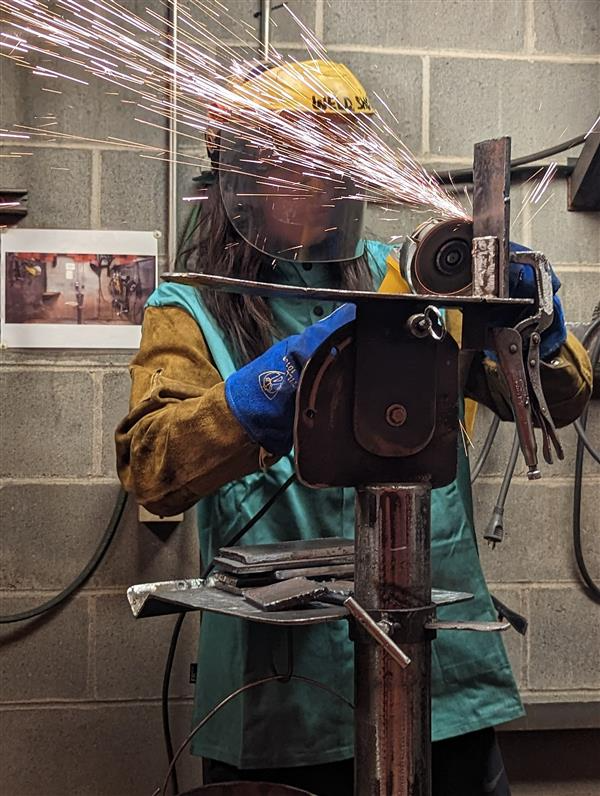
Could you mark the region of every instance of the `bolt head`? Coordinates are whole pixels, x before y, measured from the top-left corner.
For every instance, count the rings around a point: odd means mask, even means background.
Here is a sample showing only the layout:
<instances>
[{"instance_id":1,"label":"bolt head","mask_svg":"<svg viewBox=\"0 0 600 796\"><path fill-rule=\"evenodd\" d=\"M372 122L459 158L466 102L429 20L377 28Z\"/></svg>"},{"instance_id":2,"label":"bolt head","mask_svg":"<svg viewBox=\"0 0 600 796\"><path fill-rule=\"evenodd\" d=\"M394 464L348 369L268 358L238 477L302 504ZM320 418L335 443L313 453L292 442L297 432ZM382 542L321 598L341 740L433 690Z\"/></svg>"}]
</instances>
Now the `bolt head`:
<instances>
[{"instance_id":1,"label":"bolt head","mask_svg":"<svg viewBox=\"0 0 600 796\"><path fill-rule=\"evenodd\" d=\"M513 354L517 352L518 348L516 344L514 343L512 343L509 347L509 352Z\"/></svg>"},{"instance_id":2,"label":"bolt head","mask_svg":"<svg viewBox=\"0 0 600 796\"><path fill-rule=\"evenodd\" d=\"M386 422L393 427L399 427L403 425L407 418L407 410L402 404L390 404L386 410Z\"/></svg>"}]
</instances>

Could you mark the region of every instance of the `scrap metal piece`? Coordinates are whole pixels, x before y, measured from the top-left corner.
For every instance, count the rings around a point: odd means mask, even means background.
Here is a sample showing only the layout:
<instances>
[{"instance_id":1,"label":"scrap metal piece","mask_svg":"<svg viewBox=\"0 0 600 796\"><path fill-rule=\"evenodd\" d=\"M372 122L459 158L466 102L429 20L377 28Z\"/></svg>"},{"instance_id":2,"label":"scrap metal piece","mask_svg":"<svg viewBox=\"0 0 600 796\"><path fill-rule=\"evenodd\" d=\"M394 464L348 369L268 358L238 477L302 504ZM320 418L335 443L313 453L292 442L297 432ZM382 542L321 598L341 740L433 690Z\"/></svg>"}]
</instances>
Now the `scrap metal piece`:
<instances>
[{"instance_id":1,"label":"scrap metal piece","mask_svg":"<svg viewBox=\"0 0 600 796\"><path fill-rule=\"evenodd\" d=\"M265 611L281 611L291 607L296 608L318 600L326 596L327 592L326 585L304 578L298 577L291 579L277 582L271 585L245 590L244 597L249 603Z\"/></svg>"},{"instance_id":2,"label":"scrap metal piece","mask_svg":"<svg viewBox=\"0 0 600 796\"><path fill-rule=\"evenodd\" d=\"M483 237L474 237L472 244L473 277L472 288L473 295L484 297L497 295L498 289L498 263L499 243L497 238L493 236L485 236Z\"/></svg>"},{"instance_id":3,"label":"scrap metal piece","mask_svg":"<svg viewBox=\"0 0 600 796\"><path fill-rule=\"evenodd\" d=\"M509 136L477 143L474 148L473 189L473 239L491 236L498 240L498 249L496 279L496 296L505 297L509 295L509 228L510 206L510 152L511 144Z\"/></svg>"},{"instance_id":4,"label":"scrap metal piece","mask_svg":"<svg viewBox=\"0 0 600 796\"><path fill-rule=\"evenodd\" d=\"M320 566L323 564L323 560L309 558L284 561L277 561L270 563L242 563L236 560L222 556L215 556L214 561L216 566L221 570L235 574L242 575L256 575L260 574L273 573L277 567L278 570L301 567ZM353 554L349 551L346 555L342 555L329 559L332 565L350 564L353 560Z\"/></svg>"},{"instance_id":5,"label":"scrap metal piece","mask_svg":"<svg viewBox=\"0 0 600 796\"><path fill-rule=\"evenodd\" d=\"M324 579L352 577L354 573L354 562L346 564L318 566L284 570L276 570L274 574L276 580L283 580L298 577L304 577L310 579Z\"/></svg>"},{"instance_id":6,"label":"scrap metal piece","mask_svg":"<svg viewBox=\"0 0 600 796\"><path fill-rule=\"evenodd\" d=\"M342 537L329 537L325 538L302 539L272 543L226 547L220 547L218 555L247 565L260 564L267 564L282 565L299 561L315 561L319 564L324 564L330 559L353 555L354 547L353 540Z\"/></svg>"}]
</instances>

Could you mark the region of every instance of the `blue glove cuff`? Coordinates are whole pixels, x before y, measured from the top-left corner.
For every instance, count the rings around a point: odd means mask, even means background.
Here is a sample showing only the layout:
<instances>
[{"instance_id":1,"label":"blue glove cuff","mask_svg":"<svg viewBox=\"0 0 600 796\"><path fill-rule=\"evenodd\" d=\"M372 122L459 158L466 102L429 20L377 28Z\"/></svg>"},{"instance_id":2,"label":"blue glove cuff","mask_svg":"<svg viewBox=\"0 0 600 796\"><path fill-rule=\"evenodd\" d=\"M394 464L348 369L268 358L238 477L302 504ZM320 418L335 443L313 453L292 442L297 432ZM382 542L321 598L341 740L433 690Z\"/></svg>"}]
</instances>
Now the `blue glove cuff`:
<instances>
[{"instance_id":1,"label":"blue glove cuff","mask_svg":"<svg viewBox=\"0 0 600 796\"><path fill-rule=\"evenodd\" d=\"M300 373L292 357L288 356L288 344L294 338L289 338L274 345L262 355L227 378L225 382L225 397L232 412L251 439L275 455L283 455L291 451L295 396Z\"/></svg>"},{"instance_id":2,"label":"blue glove cuff","mask_svg":"<svg viewBox=\"0 0 600 796\"><path fill-rule=\"evenodd\" d=\"M337 329L354 319L356 310L353 304L344 304L327 317L304 330L301 334L289 337L275 344L260 356L231 375L225 382L225 396L231 411L252 440L274 455L284 455L291 450L296 391L298 386L302 368L324 340Z\"/></svg>"}]
</instances>

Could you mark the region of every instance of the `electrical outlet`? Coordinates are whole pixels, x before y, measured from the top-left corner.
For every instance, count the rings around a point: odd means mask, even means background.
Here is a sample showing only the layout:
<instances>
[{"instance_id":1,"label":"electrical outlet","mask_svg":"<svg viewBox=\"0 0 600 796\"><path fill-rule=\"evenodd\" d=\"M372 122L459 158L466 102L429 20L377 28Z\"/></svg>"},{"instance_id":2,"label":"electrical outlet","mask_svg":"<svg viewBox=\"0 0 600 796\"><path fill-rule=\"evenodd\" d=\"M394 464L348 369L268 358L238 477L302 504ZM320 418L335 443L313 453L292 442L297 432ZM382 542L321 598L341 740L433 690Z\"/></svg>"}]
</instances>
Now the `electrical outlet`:
<instances>
[{"instance_id":1,"label":"electrical outlet","mask_svg":"<svg viewBox=\"0 0 600 796\"><path fill-rule=\"evenodd\" d=\"M167 516L157 515L152 513L142 506L138 506L138 519L140 523L150 524L159 523L165 523L178 524L184 520L184 514L180 513L175 515Z\"/></svg>"}]
</instances>

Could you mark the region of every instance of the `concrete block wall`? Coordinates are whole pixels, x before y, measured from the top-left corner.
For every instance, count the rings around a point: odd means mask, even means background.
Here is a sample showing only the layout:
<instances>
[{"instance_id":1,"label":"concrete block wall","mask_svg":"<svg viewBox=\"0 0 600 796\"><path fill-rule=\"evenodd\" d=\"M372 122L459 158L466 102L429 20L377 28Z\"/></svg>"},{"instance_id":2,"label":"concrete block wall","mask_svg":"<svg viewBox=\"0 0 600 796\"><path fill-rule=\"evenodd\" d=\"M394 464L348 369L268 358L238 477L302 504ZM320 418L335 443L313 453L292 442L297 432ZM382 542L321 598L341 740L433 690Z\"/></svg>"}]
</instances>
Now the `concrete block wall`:
<instances>
[{"instance_id":1,"label":"concrete block wall","mask_svg":"<svg viewBox=\"0 0 600 796\"><path fill-rule=\"evenodd\" d=\"M383 96L400 120L402 137L426 166L436 168L469 166L473 141L510 133L515 156L541 149L590 129L600 106L599 4L591 0L297 0L290 5L327 45L331 56L356 70L368 89ZM133 583L198 574L198 556L192 517L165 544L139 523L131 503L103 566L77 597L49 620L3 627L0 636L1 706L0 751L3 786L11 796L74 794L78 796L134 796L149 793L161 780L165 764L160 723L160 681L172 619L136 623L129 614L124 589ZM129 352L7 351L2 352L2 401L0 495L2 530L0 580L1 613L21 610L49 598L71 580L91 554L111 512L117 490L111 434L127 406ZM24 154L0 160L0 187L26 187L30 193L29 228L161 229L161 263L165 265L166 167L114 141L116 137L164 147L164 133L135 122L131 106L110 95L112 87L99 83L84 88L61 84L62 96L42 92L40 82L0 58L1 125L34 124L42 116L56 116L56 128L95 140L39 140L4 146L1 154ZM484 564L496 594L528 615L532 627L527 638L508 637L509 651L526 701L584 706L600 698L596 607L581 593L573 563L569 530L574 434L565 430L567 460L530 485L519 468L508 499L506 541L495 551L482 547ZM586 321L600 296L600 220L597 213L567 213L565 183L557 183L549 190L550 201L537 215L527 206L513 228L513 238L545 250L561 275L568 319ZM191 690L187 669L195 657L196 624L188 619L173 678L174 738L181 739L189 726ZM505 426L474 492L478 528L482 530L498 490L512 434ZM598 469L588 462L584 490L584 542L591 571L600 579ZM273 38L282 51L302 55L301 38L295 25L282 10L273 12ZM385 237L411 232L424 216L406 210L391 224L372 212L368 231ZM256 25L257 0L229 0L232 17ZM537 793L583 793L593 777L588 766L579 785ZM197 783L198 763L186 757L182 770L183 785ZM180 166L180 197L189 194L194 166ZM596 405L590 413L591 434L597 445L600 414ZM490 415L481 411L474 445L479 446ZM513 217L519 213L523 190L513 191ZM183 141L181 155L197 155L197 148ZM135 10L161 2L126 2Z\"/></svg>"}]
</instances>

